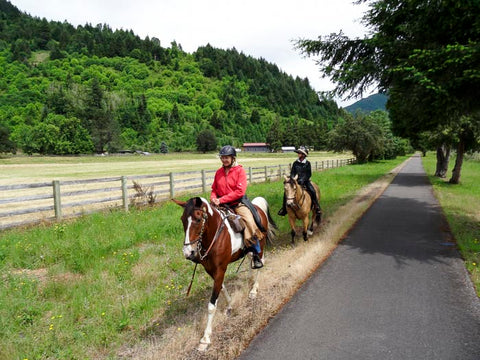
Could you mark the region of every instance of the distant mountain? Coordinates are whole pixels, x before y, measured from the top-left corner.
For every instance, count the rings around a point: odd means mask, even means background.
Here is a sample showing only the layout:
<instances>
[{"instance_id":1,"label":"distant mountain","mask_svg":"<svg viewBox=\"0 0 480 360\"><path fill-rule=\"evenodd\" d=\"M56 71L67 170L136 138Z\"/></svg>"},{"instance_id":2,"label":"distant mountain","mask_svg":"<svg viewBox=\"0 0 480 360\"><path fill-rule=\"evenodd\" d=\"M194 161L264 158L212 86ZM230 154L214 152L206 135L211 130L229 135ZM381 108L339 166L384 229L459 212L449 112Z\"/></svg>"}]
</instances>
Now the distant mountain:
<instances>
[{"instance_id":1,"label":"distant mountain","mask_svg":"<svg viewBox=\"0 0 480 360\"><path fill-rule=\"evenodd\" d=\"M355 113L356 111L369 112L377 110L386 110L386 103L388 98L386 95L378 93L380 94L374 94L366 98L360 100L344 108L347 111L351 113Z\"/></svg>"}]
</instances>

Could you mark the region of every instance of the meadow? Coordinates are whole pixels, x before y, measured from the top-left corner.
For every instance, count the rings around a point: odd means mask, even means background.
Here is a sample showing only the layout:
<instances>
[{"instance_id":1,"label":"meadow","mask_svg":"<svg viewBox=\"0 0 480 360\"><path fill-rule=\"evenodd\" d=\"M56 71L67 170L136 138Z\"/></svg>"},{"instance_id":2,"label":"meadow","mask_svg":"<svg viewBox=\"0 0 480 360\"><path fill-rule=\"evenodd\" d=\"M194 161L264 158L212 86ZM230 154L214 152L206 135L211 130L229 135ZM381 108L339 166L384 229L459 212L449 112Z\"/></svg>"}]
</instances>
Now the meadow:
<instances>
[{"instance_id":1,"label":"meadow","mask_svg":"<svg viewBox=\"0 0 480 360\"><path fill-rule=\"evenodd\" d=\"M217 153L169 153L167 154L137 155L83 156L0 156L0 185L58 180L96 178L114 176L143 175L173 172L182 172L196 170L216 170L220 165ZM251 153L243 152L238 155L238 162L245 167L251 167L284 164L288 164L296 159L296 153ZM312 152L309 158L311 162L338 159L346 159L354 157L349 153Z\"/></svg>"},{"instance_id":2,"label":"meadow","mask_svg":"<svg viewBox=\"0 0 480 360\"><path fill-rule=\"evenodd\" d=\"M202 328L201 317L205 312L212 282L203 271L198 271L189 298L185 296L194 265L184 259L181 249L183 230L179 219L182 209L170 201L151 207L132 209L127 213L115 210L89 215L70 221L24 229L9 230L0 233L0 267L2 274L0 293L0 359L96 359L145 358L145 347L173 349L163 345L179 338L187 338L196 343L200 335L191 332ZM362 189L389 173L407 158L403 157L393 160L350 166L314 173L313 179L321 188L325 227L332 223L343 207L350 207ZM270 204L272 214L279 227L280 237L267 251L267 260L272 263L286 255L294 267L297 257L293 251L302 251L303 243L296 249L289 247L289 229L287 221L275 215L281 204L283 193L281 181L249 185L248 197L264 196ZM238 287L245 274L234 265L228 269L226 282ZM469 176L465 170L461 186L470 184ZM343 233L338 233L332 241L339 241ZM470 260L469 270L478 266ZM292 154L280 160L292 161ZM478 233L471 243L478 245ZM179 353L174 352L169 358L178 358ZM478 176L478 162L473 164ZM176 349L183 349L183 343L177 345ZM476 191L470 186L467 193ZM444 185L433 185L443 189ZM286 262L280 261L283 268Z\"/></svg>"}]
</instances>

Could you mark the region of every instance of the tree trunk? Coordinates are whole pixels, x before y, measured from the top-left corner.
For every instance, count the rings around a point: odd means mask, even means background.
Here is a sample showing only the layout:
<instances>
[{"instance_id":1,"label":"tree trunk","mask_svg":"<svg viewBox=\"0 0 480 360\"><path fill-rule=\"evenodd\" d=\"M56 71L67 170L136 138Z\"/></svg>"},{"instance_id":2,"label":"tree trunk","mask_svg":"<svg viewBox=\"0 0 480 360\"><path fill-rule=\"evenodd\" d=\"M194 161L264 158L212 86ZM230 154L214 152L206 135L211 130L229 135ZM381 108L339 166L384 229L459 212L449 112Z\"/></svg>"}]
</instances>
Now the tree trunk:
<instances>
[{"instance_id":1,"label":"tree trunk","mask_svg":"<svg viewBox=\"0 0 480 360\"><path fill-rule=\"evenodd\" d=\"M460 181L461 169L463 162L464 155L465 149L465 141L463 137L461 135L460 140L457 149L457 154L454 168L452 171L452 176L449 181L450 184L459 184Z\"/></svg>"},{"instance_id":2,"label":"tree trunk","mask_svg":"<svg viewBox=\"0 0 480 360\"><path fill-rule=\"evenodd\" d=\"M447 146L444 144L438 147L437 148L437 153L436 151L437 160L436 167L435 176L442 178L445 178L448 170L450 151L450 146Z\"/></svg>"}]
</instances>

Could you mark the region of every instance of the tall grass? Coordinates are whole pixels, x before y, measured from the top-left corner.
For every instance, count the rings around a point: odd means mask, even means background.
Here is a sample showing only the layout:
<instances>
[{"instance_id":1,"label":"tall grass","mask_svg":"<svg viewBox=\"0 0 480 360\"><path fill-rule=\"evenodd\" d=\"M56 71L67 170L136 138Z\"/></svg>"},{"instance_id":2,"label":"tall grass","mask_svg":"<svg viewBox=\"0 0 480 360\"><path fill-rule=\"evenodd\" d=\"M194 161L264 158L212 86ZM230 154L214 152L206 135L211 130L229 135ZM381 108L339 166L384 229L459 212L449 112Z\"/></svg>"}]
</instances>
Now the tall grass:
<instances>
[{"instance_id":1,"label":"tall grass","mask_svg":"<svg viewBox=\"0 0 480 360\"><path fill-rule=\"evenodd\" d=\"M177 323L179 328L188 320L188 313L205 305L211 290L211 281L203 271L199 271L189 298L185 296L194 265L183 258L182 251L183 228L179 219L183 209L169 201L155 207L133 209L129 212L114 211L89 215L73 221L24 229L9 230L0 234L0 269L2 276L0 287L0 359L7 359L114 359L125 345L138 343L147 336L162 336L163 330ZM323 209L327 221L333 212L354 197L358 190L385 174L407 158L345 167L314 174L313 179L321 188ZM271 213L279 226L281 235L267 256L275 256L275 247L284 247L290 240L288 222L276 215L283 198L283 182L270 182L249 186L248 197L264 196L271 206ZM227 279L235 276L236 265L228 269Z\"/></svg>"},{"instance_id":2,"label":"tall grass","mask_svg":"<svg viewBox=\"0 0 480 360\"><path fill-rule=\"evenodd\" d=\"M423 163L434 189L435 194L441 205L457 243L459 249L465 261L465 264L472 277L478 295L480 296L480 185L480 159L478 157L467 157L463 164L461 175L460 184L456 185L448 184L448 179L441 179L432 175L435 174L436 158L434 153L428 153L427 156L422 158ZM452 160L450 168L454 165Z\"/></svg>"}]
</instances>

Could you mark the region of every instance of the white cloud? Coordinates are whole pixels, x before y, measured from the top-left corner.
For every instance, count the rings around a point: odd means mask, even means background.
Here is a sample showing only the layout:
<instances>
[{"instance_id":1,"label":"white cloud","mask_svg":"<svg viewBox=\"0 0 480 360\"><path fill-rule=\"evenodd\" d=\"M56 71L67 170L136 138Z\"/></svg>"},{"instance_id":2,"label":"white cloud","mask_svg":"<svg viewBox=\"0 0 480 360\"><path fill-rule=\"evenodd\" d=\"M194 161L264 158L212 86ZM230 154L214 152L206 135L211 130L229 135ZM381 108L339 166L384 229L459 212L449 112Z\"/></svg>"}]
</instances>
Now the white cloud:
<instances>
[{"instance_id":1,"label":"white cloud","mask_svg":"<svg viewBox=\"0 0 480 360\"><path fill-rule=\"evenodd\" d=\"M192 52L209 42L212 46L225 49L234 47L239 51L257 58L261 57L275 64L286 73L303 78L307 77L316 91L324 91L332 89L334 85L326 79L322 79L318 68L310 58L302 58L301 54L293 48L292 40L300 38L314 38L341 30L351 37L362 37L365 31L360 21L367 5L354 5L352 0L298 0L294 1L278 0L207 0L201 1L185 0L10 0L11 3L30 15L57 21L66 21L76 26L88 23L95 25L100 23L108 24L111 28L131 30L142 38L147 36L159 38L163 47L168 47L173 40L180 43L185 51ZM339 99L339 104L347 104Z\"/></svg>"}]
</instances>

